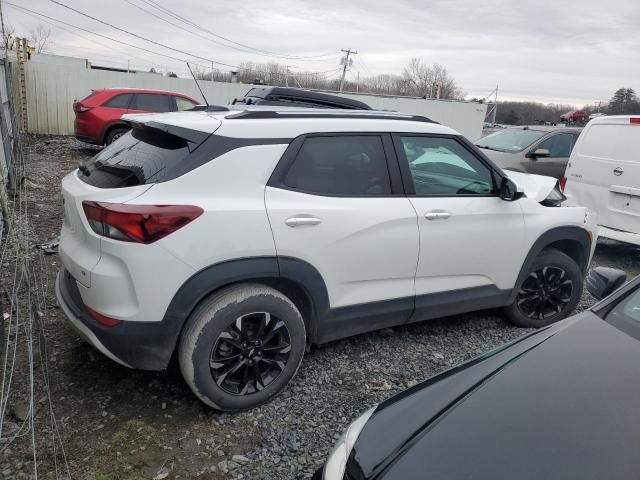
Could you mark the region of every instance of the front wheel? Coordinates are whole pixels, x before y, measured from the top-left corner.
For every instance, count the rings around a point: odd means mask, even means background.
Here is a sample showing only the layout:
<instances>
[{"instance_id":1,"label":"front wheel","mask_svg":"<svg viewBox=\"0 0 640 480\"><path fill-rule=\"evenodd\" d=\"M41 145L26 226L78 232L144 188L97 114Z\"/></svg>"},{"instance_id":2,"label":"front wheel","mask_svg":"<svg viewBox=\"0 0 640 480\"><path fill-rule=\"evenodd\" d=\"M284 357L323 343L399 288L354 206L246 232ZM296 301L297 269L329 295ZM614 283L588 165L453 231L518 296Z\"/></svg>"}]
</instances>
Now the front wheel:
<instances>
[{"instance_id":1,"label":"front wheel","mask_svg":"<svg viewBox=\"0 0 640 480\"><path fill-rule=\"evenodd\" d=\"M258 284L245 284L226 288L204 300L192 314L182 335L179 348L179 362L183 377L194 393L207 405L222 411L235 411L253 408L267 401L282 390L294 376L302 360L306 343L306 335L304 321L296 306L279 291Z\"/></svg>"},{"instance_id":2,"label":"front wheel","mask_svg":"<svg viewBox=\"0 0 640 480\"><path fill-rule=\"evenodd\" d=\"M583 276L580 268L571 257L555 249L549 249L541 252L530 267L519 289L514 302L505 308L508 319L514 324L521 327L536 328L548 325L567 317L577 306L582 294L583 286Z\"/></svg>"}]
</instances>

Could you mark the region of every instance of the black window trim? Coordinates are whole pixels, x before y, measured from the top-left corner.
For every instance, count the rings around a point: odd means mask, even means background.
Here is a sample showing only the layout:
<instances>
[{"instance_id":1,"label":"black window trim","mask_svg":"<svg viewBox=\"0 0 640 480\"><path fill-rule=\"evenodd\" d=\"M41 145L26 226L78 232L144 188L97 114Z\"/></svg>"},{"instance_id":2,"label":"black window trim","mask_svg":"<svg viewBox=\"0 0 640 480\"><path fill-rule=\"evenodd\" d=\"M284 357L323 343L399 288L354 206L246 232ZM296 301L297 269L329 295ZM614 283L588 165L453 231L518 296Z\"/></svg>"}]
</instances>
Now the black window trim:
<instances>
[{"instance_id":1,"label":"black window trim","mask_svg":"<svg viewBox=\"0 0 640 480\"><path fill-rule=\"evenodd\" d=\"M353 198L388 198L405 197L405 192L403 186L399 164L390 134L389 132L379 132L341 131L337 132L305 133L299 136L294 139L285 151L272 173L267 183L267 186L289 191L322 197ZM285 177L307 138L326 137L335 137L337 136L373 136L381 138L390 180L391 194L385 195L331 194L308 191L292 187L284 183Z\"/></svg>"},{"instance_id":2,"label":"black window trim","mask_svg":"<svg viewBox=\"0 0 640 480\"><path fill-rule=\"evenodd\" d=\"M473 198L500 197L499 189L502 180L506 175L473 144L463 137L459 135L451 134L429 133L415 132L395 132L391 134L396 155L400 170L406 196L414 198L458 198L462 197ZM445 195L441 194L425 195L416 195L412 176L410 172L408 160L401 142L401 137L408 137L406 136L417 137L442 138L451 139L457 142L483 165L488 169L491 175L492 179L494 193L488 194L453 194Z\"/></svg>"}]
</instances>

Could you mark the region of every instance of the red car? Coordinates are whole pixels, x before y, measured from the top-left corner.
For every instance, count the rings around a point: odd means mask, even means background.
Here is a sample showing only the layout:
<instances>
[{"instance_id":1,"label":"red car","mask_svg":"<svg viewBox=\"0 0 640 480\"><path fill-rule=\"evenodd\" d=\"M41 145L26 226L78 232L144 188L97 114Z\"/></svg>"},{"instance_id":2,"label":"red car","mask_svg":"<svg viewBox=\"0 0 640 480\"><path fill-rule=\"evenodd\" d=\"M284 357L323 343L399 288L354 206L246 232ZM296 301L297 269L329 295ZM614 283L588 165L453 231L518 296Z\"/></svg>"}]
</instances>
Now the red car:
<instances>
[{"instance_id":1,"label":"red car","mask_svg":"<svg viewBox=\"0 0 640 480\"><path fill-rule=\"evenodd\" d=\"M141 89L112 88L92 90L91 94L80 101L74 102L73 107L75 114L74 131L77 139L83 142L100 145L108 145L127 132L130 128L121 119L122 115L130 113L166 112L190 110L199 103L195 99L179 93Z\"/></svg>"},{"instance_id":2,"label":"red car","mask_svg":"<svg viewBox=\"0 0 640 480\"><path fill-rule=\"evenodd\" d=\"M560 121L565 122L583 122L589 119L589 115L584 111L581 110L577 111L571 111L561 115L560 117Z\"/></svg>"}]
</instances>

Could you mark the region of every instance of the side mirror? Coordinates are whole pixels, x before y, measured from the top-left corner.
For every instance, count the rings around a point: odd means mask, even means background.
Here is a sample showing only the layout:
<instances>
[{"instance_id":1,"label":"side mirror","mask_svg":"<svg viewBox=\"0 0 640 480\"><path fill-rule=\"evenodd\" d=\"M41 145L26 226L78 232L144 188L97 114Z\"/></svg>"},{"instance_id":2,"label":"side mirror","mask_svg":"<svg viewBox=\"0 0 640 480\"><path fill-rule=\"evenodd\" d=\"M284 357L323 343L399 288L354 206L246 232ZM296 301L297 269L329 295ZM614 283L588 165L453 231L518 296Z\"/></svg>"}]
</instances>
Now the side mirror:
<instances>
[{"instance_id":1,"label":"side mirror","mask_svg":"<svg viewBox=\"0 0 640 480\"><path fill-rule=\"evenodd\" d=\"M627 277L625 272L616 269L605 267L596 267L590 271L586 280L587 288L590 294L597 299L600 300L611 294L625 283Z\"/></svg>"},{"instance_id":2,"label":"side mirror","mask_svg":"<svg viewBox=\"0 0 640 480\"><path fill-rule=\"evenodd\" d=\"M539 148L530 153L527 156L534 159L540 157L550 157L550 151L547 149L541 148Z\"/></svg>"},{"instance_id":3,"label":"side mirror","mask_svg":"<svg viewBox=\"0 0 640 480\"><path fill-rule=\"evenodd\" d=\"M523 190L521 189L515 181L507 177L503 177L500 188L500 199L507 201L515 201L521 198L524 194Z\"/></svg>"}]
</instances>

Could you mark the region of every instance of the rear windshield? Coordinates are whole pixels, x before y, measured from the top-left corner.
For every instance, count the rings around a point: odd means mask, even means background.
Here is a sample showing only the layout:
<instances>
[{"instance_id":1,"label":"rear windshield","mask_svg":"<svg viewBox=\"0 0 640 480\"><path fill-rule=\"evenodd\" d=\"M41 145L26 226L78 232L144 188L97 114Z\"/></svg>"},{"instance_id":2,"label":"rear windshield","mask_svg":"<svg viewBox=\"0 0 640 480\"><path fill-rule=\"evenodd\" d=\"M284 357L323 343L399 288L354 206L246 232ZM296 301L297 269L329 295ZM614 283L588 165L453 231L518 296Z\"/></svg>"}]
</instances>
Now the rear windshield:
<instances>
[{"instance_id":1,"label":"rear windshield","mask_svg":"<svg viewBox=\"0 0 640 480\"><path fill-rule=\"evenodd\" d=\"M545 135L548 132L534 130L513 128L501 130L484 137L477 142L477 147L506 152L520 152Z\"/></svg>"},{"instance_id":2,"label":"rear windshield","mask_svg":"<svg viewBox=\"0 0 640 480\"><path fill-rule=\"evenodd\" d=\"M154 128L135 128L99 153L88 163L79 168L79 177L86 183L99 188L118 188L142 185L161 181L165 171L184 159L189 155L189 149L188 142L182 138Z\"/></svg>"}]
</instances>

